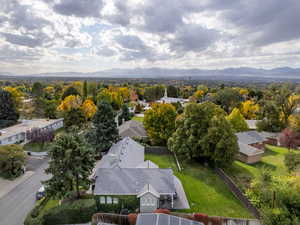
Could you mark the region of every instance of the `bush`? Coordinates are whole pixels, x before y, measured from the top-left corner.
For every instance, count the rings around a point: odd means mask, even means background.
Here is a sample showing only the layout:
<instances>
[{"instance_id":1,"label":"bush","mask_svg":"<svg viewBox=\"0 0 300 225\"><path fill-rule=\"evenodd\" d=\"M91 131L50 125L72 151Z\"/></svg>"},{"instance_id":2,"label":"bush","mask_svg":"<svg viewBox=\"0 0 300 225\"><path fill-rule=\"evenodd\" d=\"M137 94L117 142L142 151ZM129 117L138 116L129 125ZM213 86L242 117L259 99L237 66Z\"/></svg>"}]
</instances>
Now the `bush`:
<instances>
[{"instance_id":1,"label":"bush","mask_svg":"<svg viewBox=\"0 0 300 225\"><path fill-rule=\"evenodd\" d=\"M44 214L43 219L43 225L64 224L70 224L85 223L90 222L93 214L96 213L96 208L95 201L92 199L82 199L70 203L66 203L59 206L58 207L54 207Z\"/></svg>"},{"instance_id":2,"label":"bush","mask_svg":"<svg viewBox=\"0 0 300 225\"><path fill-rule=\"evenodd\" d=\"M205 224L206 225L208 225L209 218L208 215L200 213L196 213L195 215L194 213L194 220L198 221L196 222L201 222Z\"/></svg>"},{"instance_id":3,"label":"bush","mask_svg":"<svg viewBox=\"0 0 300 225\"><path fill-rule=\"evenodd\" d=\"M24 166L26 162L26 158L27 156L24 151L22 147L18 145L2 145L4 146L0 146L0 173L5 175L8 178L14 178L19 176L22 174Z\"/></svg>"}]
</instances>

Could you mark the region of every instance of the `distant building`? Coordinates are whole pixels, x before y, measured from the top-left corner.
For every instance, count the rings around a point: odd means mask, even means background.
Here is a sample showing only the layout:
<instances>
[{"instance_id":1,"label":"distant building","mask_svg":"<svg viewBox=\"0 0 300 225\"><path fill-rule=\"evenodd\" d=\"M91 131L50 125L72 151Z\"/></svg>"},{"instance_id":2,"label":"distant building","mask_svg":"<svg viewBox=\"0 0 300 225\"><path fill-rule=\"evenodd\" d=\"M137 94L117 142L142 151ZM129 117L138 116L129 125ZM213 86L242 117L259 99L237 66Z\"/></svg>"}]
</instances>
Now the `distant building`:
<instances>
[{"instance_id":1,"label":"distant building","mask_svg":"<svg viewBox=\"0 0 300 225\"><path fill-rule=\"evenodd\" d=\"M167 89L165 89L165 91L164 96L159 100L155 102L162 103L169 103L167 104L176 103L181 103L183 105L189 101L188 99L179 98L175 98L169 97L167 95Z\"/></svg>"},{"instance_id":2,"label":"distant building","mask_svg":"<svg viewBox=\"0 0 300 225\"><path fill-rule=\"evenodd\" d=\"M147 137L147 134L142 123L134 120L124 122L121 126L118 127L119 133L119 134L122 138L129 137L134 138L132 137L143 138Z\"/></svg>"},{"instance_id":3,"label":"distant building","mask_svg":"<svg viewBox=\"0 0 300 225\"><path fill-rule=\"evenodd\" d=\"M28 142L26 135L26 132L29 131L34 128L37 128L41 130L51 129L52 130L56 130L62 127L63 127L63 119L34 119L32 120L24 120L20 123L10 127L5 128L0 130L0 145L3 145L20 143L24 144Z\"/></svg>"},{"instance_id":4,"label":"distant building","mask_svg":"<svg viewBox=\"0 0 300 225\"><path fill-rule=\"evenodd\" d=\"M257 122L261 121L259 120L246 120L246 122L250 130L256 130L257 128L257 124L256 126Z\"/></svg>"},{"instance_id":5,"label":"distant building","mask_svg":"<svg viewBox=\"0 0 300 225\"><path fill-rule=\"evenodd\" d=\"M250 164L252 164L260 161L264 153L264 145L267 144L277 144L276 134L272 133L265 132L249 131L245 131L247 132L242 132L236 133L236 135L238 139L239 150L238 159L243 162Z\"/></svg>"}]
</instances>

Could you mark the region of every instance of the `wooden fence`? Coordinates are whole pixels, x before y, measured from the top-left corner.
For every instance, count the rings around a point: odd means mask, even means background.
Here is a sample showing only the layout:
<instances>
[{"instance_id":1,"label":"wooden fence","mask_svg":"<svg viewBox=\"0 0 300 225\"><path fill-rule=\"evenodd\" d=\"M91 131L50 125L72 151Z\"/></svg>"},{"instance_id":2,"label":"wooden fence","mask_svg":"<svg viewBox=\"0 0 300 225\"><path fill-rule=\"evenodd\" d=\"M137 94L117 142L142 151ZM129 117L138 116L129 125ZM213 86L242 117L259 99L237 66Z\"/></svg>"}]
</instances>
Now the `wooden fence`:
<instances>
[{"instance_id":1,"label":"wooden fence","mask_svg":"<svg viewBox=\"0 0 300 225\"><path fill-rule=\"evenodd\" d=\"M260 214L259 212L248 199L238 187L232 180L222 169L218 168L216 168L215 171L218 176L224 181L231 191L243 204L255 217L255 218L259 219L260 218Z\"/></svg>"}]
</instances>

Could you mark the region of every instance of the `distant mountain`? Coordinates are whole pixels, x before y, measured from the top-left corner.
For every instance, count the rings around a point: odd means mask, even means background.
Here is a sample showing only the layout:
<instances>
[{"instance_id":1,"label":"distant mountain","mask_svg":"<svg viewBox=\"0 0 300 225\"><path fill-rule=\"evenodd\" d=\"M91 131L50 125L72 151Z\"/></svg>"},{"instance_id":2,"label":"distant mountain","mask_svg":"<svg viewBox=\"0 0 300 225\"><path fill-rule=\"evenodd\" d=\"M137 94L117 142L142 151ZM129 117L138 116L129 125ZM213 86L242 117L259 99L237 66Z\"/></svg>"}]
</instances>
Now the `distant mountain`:
<instances>
[{"instance_id":1,"label":"distant mountain","mask_svg":"<svg viewBox=\"0 0 300 225\"><path fill-rule=\"evenodd\" d=\"M267 70L268 69L261 69L246 67L242 67L238 68L230 68L215 70L191 69L176 69L154 68L145 68L123 69L112 69L103 71L99 71L90 73L72 72L41 73L39 74L23 75L29 77L76 77L111 78L167 78L190 77L194 79L200 79L207 78L220 79L225 78L237 80L242 79L278 79L282 80L289 79L295 79L300 80L300 68L296 68L284 67ZM14 76L13 74L7 73L0 73L0 77L2 75ZM17 76L23 76L22 74Z\"/></svg>"}]
</instances>

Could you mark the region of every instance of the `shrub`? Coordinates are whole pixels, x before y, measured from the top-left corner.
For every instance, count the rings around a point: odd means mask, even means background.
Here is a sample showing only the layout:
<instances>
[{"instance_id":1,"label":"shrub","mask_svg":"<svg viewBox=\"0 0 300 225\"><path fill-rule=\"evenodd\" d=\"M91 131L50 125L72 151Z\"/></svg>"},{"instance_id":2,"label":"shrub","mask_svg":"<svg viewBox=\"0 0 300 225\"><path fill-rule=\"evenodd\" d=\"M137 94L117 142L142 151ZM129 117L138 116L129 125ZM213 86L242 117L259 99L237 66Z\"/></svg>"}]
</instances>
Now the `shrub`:
<instances>
[{"instance_id":1,"label":"shrub","mask_svg":"<svg viewBox=\"0 0 300 225\"><path fill-rule=\"evenodd\" d=\"M133 213L131 214L129 214L128 217L130 225L135 225L137 220L137 214Z\"/></svg>"},{"instance_id":2,"label":"shrub","mask_svg":"<svg viewBox=\"0 0 300 225\"><path fill-rule=\"evenodd\" d=\"M200 213L196 213L195 215L194 213L194 220L198 221L196 222L201 222L205 224L206 225L208 225L209 218L208 215Z\"/></svg>"},{"instance_id":3,"label":"shrub","mask_svg":"<svg viewBox=\"0 0 300 225\"><path fill-rule=\"evenodd\" d=\"M18 145L3 145L5 146L0 146L0 173L4 174L7 178L14 178L19 176L22 174L24 165L25 165L27 156L24 151L22 147Z\"/></svg>"},{"instance_id":4,"label":"shrub","mask_svg":"<svg viewBox=\"0 0 300 225\"><path fill-rule=\"evenodd\" d=\"M156 213L169 214L170 214L170 210L166 209L157 209L153 212Z\"/></svg>"},{"instance_id":5,"label":"shrub","mask_svg":"<svg viewBox=\"0 0 300 225\"><path fill-rule=\"evenodd\" d=\"M59 206L53 208L44 214L43 219L44 220L43 225L63 224L67 224L86 223L90 221L91 221L92 215L96 212L96 208L95 201L92 199L82 199L70 203L66 203Z\"/></svg>"}]
</instances>

